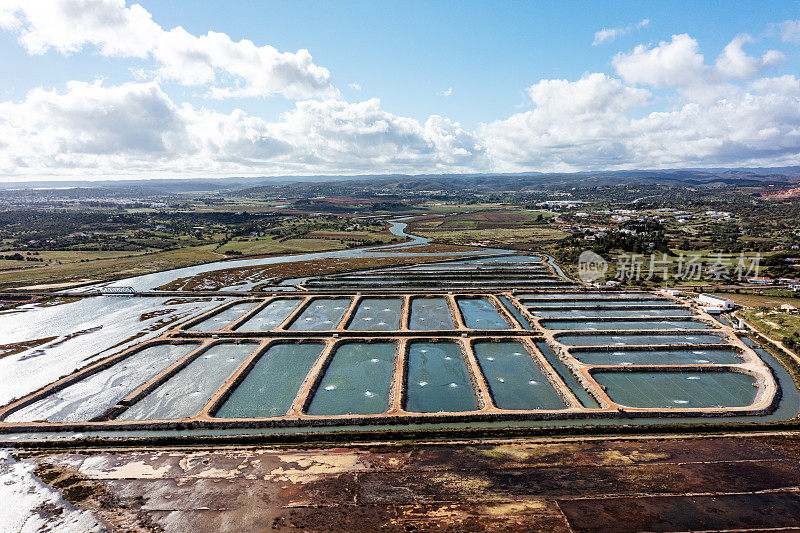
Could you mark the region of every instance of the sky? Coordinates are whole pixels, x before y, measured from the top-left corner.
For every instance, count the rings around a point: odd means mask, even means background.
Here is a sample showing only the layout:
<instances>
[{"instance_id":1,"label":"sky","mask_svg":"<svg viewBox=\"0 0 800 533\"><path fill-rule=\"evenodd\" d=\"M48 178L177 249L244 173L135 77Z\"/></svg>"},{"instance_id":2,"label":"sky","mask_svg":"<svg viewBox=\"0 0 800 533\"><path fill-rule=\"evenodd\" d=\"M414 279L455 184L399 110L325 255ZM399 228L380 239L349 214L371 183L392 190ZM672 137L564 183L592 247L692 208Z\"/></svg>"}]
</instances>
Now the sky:
<instances>
[{"instance_id":1,"label":"sky","mask_svg":"<svg viewBox=\"0 0 800 533\"><path fill-rule=\"evenodd\" d=\"M0 0L0 181L251 176L586 171L597 170L800 165L800 2L685 2L345 1L251 1Z\"/></svg>"}]
</instances>

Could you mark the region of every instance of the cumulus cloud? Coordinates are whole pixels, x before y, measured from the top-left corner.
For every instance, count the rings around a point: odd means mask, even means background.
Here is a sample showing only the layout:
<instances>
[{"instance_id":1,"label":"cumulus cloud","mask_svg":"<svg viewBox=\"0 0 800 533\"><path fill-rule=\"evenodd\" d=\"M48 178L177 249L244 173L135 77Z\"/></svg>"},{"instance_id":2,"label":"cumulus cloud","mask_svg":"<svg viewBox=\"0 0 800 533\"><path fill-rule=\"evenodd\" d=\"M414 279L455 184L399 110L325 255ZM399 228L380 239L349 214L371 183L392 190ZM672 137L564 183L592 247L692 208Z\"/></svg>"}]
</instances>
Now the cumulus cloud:
<instances>
[{"instance_id":1,"label":"cumulus cloud","mask_svg":"<svg viewBox=\"0 0 800 533\"><path fill-rule=\"evenodd\" d=\"M780 51L769 50L760 58L749 56L743 50L741 46L754 40L748 35L739 35L729 43L717 59L715 65L707 65L703 56L699 51L699 43L687 34L672 35L671 42L662 41L652 48L640 44L630 52L614 55L613 64L618 74L627 82L659 87L670 86L688 86L723 82L733 79L748 79L781 62L784 56Z\"/></svg>"},{"instance_id":2,"label":"cumulus cloud","mask_svg":"<svg viewBox=\"0 0 800 533\"><path fill-rule=\"evenodd\" d=\"M497 170L516 171L527 169L562 171L606 169L665 168L689 166L732 166L798 164L800 160L800 84L794 75L756 80L744 87L729 85L718 97L699 101L686 95L672 110L648 112L639 118L632 113L648 103L647 95L629 92L623 81L598 74L593 74L572 82L561 80L542 80L528 90L537 108L482 126L480 133Z\"/></svg>"},{"instance_id":3,"label":"cumulus cloud","mask_svg":"<svg viewBox=\"0 0 800 533\"><path fill-rule=\"evenodd\" d=\"M136 3L127 8L123 0L6 0L0 6L0 27L15 32L20 42L30 54L41 54L53 49L63 54L79 52L87 47L95 47L102 55L116 57L151 58L157 63L156 73L160 77L188 85L208 86L208 95L219 98L280 95L295 99L332 97L338 94L331 84L329 70L315 64L309 52L303 49L293 52L281 52L269 45L259 46L248 40L233 41L227 34L210 31L206 35L195 36L179 26L168 31L153 21L150 13Z\"/></svg>"},{"instance_id":4,"label":"cumulus cloud","mask_svg":"<svg viewBox=\"0 0 800 533\"><path fill-rule=\"evenodd\" d=\"M238 110L226 114L185 104L177 106L156 82L104 86L99 83L70 82L63 91L37 89L29 93L22 102L0 102L0 170L7 175L23 176L74 175L123 175L200 173L204 175L219 173L263 174L367 172L374 170L404 172L486 168L483 146L458 124L438 116L432 116L423 124L414 119L395 115L382 110L378 98L350 104L337 99L301 101L276 121L270 122Z\"/></svg>"},{"instance_id":5,"label":"cumulus cloud","mask_svg":"<svg viewBox=\"0 0 800 533\"><path fill-rule=\"evenodd\" d=\"M449 89L439 91L439 95L444 97L448 97L452 95L453 93L453 88L451 87L447 88Z\"/></svg>"},{"instance_id":6,"label":"cumulus cloud","mask_svg":"<svg viewBox=\"0 0 800 533\"><path fill-rule=\"evenodd\" d=\"M649 25L650 20L646 18L635 24L630 24L626 26L610 28L603 28L595 33L592 46L596 46L613 41L635 30L641 29Z\"/></svg>"},{"instance_id":7,"label":"cumulus cloud","mask_svg":"<svg viewBox=\"0 0 800 533\"><path fill-rule=\"evenodd\" d=\"M353 82L353 83L348 84L348 87L352 89L357 91L361 91L362 89L361 85L358 83Z\"/></svg>"}]
</instances>

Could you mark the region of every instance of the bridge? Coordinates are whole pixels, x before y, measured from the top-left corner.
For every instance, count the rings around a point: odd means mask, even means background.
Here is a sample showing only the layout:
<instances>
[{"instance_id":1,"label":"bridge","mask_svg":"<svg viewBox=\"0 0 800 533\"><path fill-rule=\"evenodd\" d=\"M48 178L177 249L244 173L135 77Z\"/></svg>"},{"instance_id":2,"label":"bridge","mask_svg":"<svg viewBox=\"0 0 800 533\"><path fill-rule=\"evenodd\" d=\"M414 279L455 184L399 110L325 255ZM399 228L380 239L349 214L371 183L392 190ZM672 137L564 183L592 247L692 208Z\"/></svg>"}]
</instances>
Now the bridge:
<instances>
[{"instance_id":1,"label":"bridge","mask_svg":"<svg viewBox=\"0 0 800 533\"><path fill-rule=\"evenodd\" d=\"M112 286L110 287L104 287L100 289L101 294L106 295L120 295L125 296L136 295L137 293L133 287L127 286Z\"/></svg>"}]
</instances>

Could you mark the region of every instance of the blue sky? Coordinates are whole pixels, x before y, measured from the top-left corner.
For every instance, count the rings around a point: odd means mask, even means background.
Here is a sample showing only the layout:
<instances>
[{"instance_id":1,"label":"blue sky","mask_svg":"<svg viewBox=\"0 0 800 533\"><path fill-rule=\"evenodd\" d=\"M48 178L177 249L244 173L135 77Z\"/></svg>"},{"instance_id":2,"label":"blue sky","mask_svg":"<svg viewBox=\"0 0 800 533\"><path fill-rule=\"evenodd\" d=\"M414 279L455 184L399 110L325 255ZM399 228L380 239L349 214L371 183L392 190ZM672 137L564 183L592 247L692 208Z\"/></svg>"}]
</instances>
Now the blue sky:
<instances>
[{"instance_id":1,"label":"blue sky","mask_svg":"<svg viewBox=\"0 0 800 533\"><path fill-rule=\"evenodd\" d=\"M0 179L84 176L99 178L168 176L558 170L799 164L800 144L799 72L800 4L795 2L232 2L88 0L42 0L34 3L9 0L0 5L0 65L6 74L0 78Z\"/></svg>"}]
</instances>

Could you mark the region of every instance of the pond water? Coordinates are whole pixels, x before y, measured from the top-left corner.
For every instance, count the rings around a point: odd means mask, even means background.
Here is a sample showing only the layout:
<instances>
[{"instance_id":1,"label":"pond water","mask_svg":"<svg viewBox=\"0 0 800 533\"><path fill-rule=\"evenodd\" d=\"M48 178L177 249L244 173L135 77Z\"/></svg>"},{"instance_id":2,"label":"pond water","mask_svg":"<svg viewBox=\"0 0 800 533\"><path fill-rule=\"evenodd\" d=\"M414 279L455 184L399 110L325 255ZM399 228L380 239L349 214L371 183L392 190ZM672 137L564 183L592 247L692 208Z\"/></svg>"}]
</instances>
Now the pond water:
<instances>
[{"instance_id":1,"label":"pond water","mask_svg":"<svg viewBox=\"0 0 800 533\"><path fill-rule=\"evenodd\" d=\"M599 408L599 404L586 390L558 357L549 345L545 342L535 342L536 346L551 366L556 372L579 401L582 406L588 408Z\"/></svg>"},{"instance_id":2,"label":"pond water","mask_svg":"<svg viewBox=\"0 0 800 533\"><path fill-rule=\"evenodd\" d=\"M511 410L554 409L563 409L565 405L539 369L524 346L517 342L486 342L475 344L474 348L476 356L491 392L494 403L498 408Z\"/></svg>"},{"instance_id":3,"label":"pond water","mask_svg":"<svg viewBox=\"0 0 800 533\"><path fill-rule=\"evenodd\" d=\"M543 320L539 323L545 328L555 330L658 330L681 329L712 329L712 326L704 322L688 320L664 321L632 321L618 320L596 321L587 320L585 321L571 321Z\"/></svg>"},{"instance_id":4,"label":"pond water","mask_svg":"<svg viewBox=\"0 0 800 533\"><path fill-rule=\"evenodd\" d=\"M400 327L400 320L401 316L402 300L398 298L388 298L384 299L374 298L364 298L359 303L356 311L352 319L347 327L348 330L361 331L397 331Z\"/></svg>"},{"instance_id":5,"label":"pond water","mask_svg":"<svg viewBox=\"0 0 800 533\"><path fill-rule=\"evenodd\" d=\"M260 302L246 302L235 304L228 308L198 323L191 326L188 330L205 332L212 331L217 331L229 325L240 318L248 312L255 308Z\"/></svg>"},{"instance_id":6,"label":"pond water","mask_svg":"<svg viewBox=\"0 0 800 533\"><path fill-rule=\"evenodd\" d=\"M647 307L656 306L660 307L665 306L679 306L678 303L667 300L649 299L650 300L620 299L589 299L585 300L571 299L540 299L522 298L521 303L531 308L556 307L568 307L573 308L577 307L612 306L637 306Z\"/></svg>"},{"instance_id":7,"label":"pond water","mask_svg":"<svg viewBox=\"0 0 800 533\"><path fill-rule=\"evenodd\" d=\"M47 396L9 415L4 421L11 422L27 422L41 420L53 422L77 422L88 421L102 414L139 387L173 364L196 348L198 344L191 343L178 345L160 344L148 347L107 368Z\"/></svg>"},{"instance_id":8,"label":"pond water","mask_svg":"<svg viewBox=\"0 0 800 533\"><path fill-rule=\"evenodd\" d=\"M738 364L743 362L734 350L714 349L688 349L632 350L572 352L573 356L583 363L594 365L681 365L704 364Z\"/></svg>"},{"instance_id":9,"label":"pond water","mask_svg":"<svg viewBox=\"0 0 800 533\"><path fill-rule=\"evenodd\" d=\"M693 344L707 344L724 342L725 337L708 334L674 335L639 335L635 334L629 335L568 335L558 336L557 340L565 345L584 346L606 345L611 346L640 345Z\"/></svg>"},{"instance_id":10,"label":"pond water","mask_svg":"<svg viewBox=\"0 0 800 533\"><path fill-rule=\"evenodd\" d=\"M304 379L324 349L324 345L320 343L305 343L301 344L281 343L272 346L261 356L247 375L213 416L224 418L257 418L281 416L288 411Z\"/></svg>"},{"instance_id":11,"label":"pond water","mask_svg":"<svg viewBox=\"0 0 800 533\"><path fill-rule=\"evenodd\" d=\"M274 329L278 326L302 303L303 299L282 299L274 300L245 322L236 329L238 331L266 331Z\"/></svg>"},{"instance_id":12,"label":"pond water","mask_svg":"<svg viewBox=\"0 0 800 533\"><path fill-rule=\"evenodd\" d=\"M594 373L595 379L602 385L606 386L609 397L618 404L631 407L650 408L668 408L740 407L749 405L754 401L757 390L753 378L747 375L733 372L673 372L663 373L641 372L603 372Z\"/></svg>"},{"instance_id":13,"label":"pond water","mask_svg":"<svg viewBox=\"0 0 800 533\"><path fill-rule=\"evenodd\" d=\"M258 347L258 343L246 343L240 344L225 343L212 346L173 376L117 417L118 420L152 420L188 418L197 414L213 395L241 365L252 352Z\"/></svg>"},{"instance_id":14,"label":"pond water","mask_svg":"<svg viewBox=\"0 0 800 533\"><path fill-rule=\"evenodd\" d=\"M488 299L480 298L459 298L457 302L465 324L467 328L474 329L510 329L511 326L505 321L494 306Z\"/></svg>"},{"instance_id":15,"label":"pond water","mask_svg":"<svg viewBox=\"0 0 800 533\"><path fill-rule=\"evenodd\" d=\"M288 329L295 331L324 331L336 329L341 321L351 302L350 298L318 298L311 301L309 306L289 325Z\"/></svg>"},{"instance_id":16,"label":"pond water","mask_svg":"<svg viewBox=\"0 0 800 533\"><path fill-rule=\"evenodd\" d=\"M455 328L446 298L412 298L411 303L409 329L414 330L451 330Z\"/></svg>"},{"instance_id":17,"label":"pond water","mask_svg":"<svg viewBox=\"0 0 800 533\"><path fill-rule=\"evenodd\" d=\"M601 318L653 317L692 316L691 310L683 308L677 308L673 309L643 309L621 310L571 309L573 310L531 310L531 313L537 316L545 318L567 318L578 317Z\"/></svg>"},{"instance_id":18,"label":"pond water","mask_svg":"<svg viewBox=\"0 0 800 533\"><path fill-rule=\"evenodd\" d=\"M507 297L501 295L498 297L505 307L517 320L523 327L524 329L528 330L532 329L531 324L513 304Z\"/></svg>"},{"instance_id":19,"label":"pond water","mask_svg":"<svg viewBox=\"0 0 800 533\"><path fill-rule=\"evenodd\" d=\"M308 414L314 415L378 414L387 411L392 380L396 348L395 343L347 343L338 347L330 364L307 410Z\"/></svg>"},{"instance_id":20,"label":"pond water","mask_svg":"<svg viewBox=\"0 0 800 533\"><path fill-rule=\"evenodd\" d=\"M439 343L415 342L410 344L408 356L408 378L405 410L411 412L433 413L438 412L458 412L476 410L478 405L465 362L459 344L444 342Z\"/></svg>"}]
</instances>

